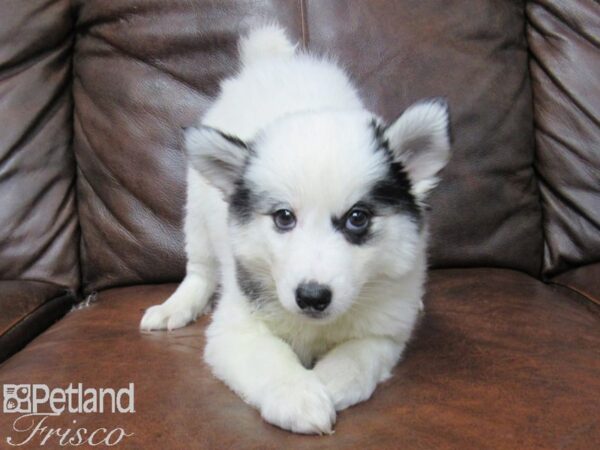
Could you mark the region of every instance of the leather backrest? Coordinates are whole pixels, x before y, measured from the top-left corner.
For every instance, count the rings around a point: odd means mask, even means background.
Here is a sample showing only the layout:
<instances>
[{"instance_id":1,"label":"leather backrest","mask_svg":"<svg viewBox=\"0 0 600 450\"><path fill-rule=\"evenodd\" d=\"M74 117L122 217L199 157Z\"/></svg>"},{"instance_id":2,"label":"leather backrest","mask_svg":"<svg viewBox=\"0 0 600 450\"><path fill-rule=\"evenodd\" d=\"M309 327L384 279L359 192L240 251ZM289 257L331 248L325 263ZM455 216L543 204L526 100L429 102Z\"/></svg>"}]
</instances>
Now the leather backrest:
<instances>
[{"instance_id":1,"label":"leather backrest","mask_svg":"<svg viewBox=\"0 0 600 450\"><path fill-rule=\"evenodd\" d=\"M293 38L300 38L300 12L295 2L256 3L244 2L133 0L122 2L109 2L102 0L85 0L78 4L77 42L74 57L74 145L78 163L78 194L82 236L81 246L83 283L87 292L117 285L178 280L184 275L185 259L181 226L185 196L185 162L181 139L181 127L193 124L218 91L219 81L236 70L237 41L240 30L274 17L288 28Z\"/></svg>"},{"instance_id":2,"label":"leather backrest","mask_svg":"<svg viewBox=\"0 0 600 450\"><path fill-rule=\"evenodd\" d=\"M552 276L574 267L600 261L600 51L600 3L590 0L542 0L528 3L528 37L532 54L531 73L533 86L537 149L536 162L543 208L545 245L543 272L547 276Z\"/></svg>"},{"instance_id":3,"label":"leather backrest","mask_svg":"<svg viewBox=\"0 0 600 450\"><path fill-rule=\"evenodd\" d=\"M79 281L78 264L78 225L75 196L75 164L71 147L72 130L71 61L74 24L69 0L57 0L42 2L15 0L5 0L0 8L0 280L33 280L76 290Z\"/></svg>"},{"instance_id":4,"label":"leather backrest","mask_svg":"<svg viewBox=\"0 0 600 450\"><path fill-rule=\"evenodd\" d=\"M541 215L533 165L533 140L530 84L527 63L524 3L519 1L463 0L449 2L441 0L414 1L378 0L365 2L360 0L307 0L306 13L310 49L336 54L348 66L372 109L391 120L411 103L423 97L443 96L448 98L452 118L453 156L443 175L443 181L432 197L430 261L434 267L481 266L509 267L535 274L539 271L542 254Z\"/></svg>"},{"instance_id":5,"label":"leather backrest","mask_svg":"<svg viewBox=\"0 0 600 450\"><path fill-rule=\"evenodd\" d=\"M218 81L236 70L236 42L239 34L256 24L275 18L309 49L336 55L354 77L369 107L391 121L411 103L423 97L447 96L451 107L454 153L441 185L431 199L432 262L434 266L506 266L537 274L542 257L541 215L533 169L533 125L523 2L490 0L449 2L437 0L399 2L394 0L361 1L281 0L276 2L131 0L124 2L89 0L78 3L77 43L74 57L75 147L78 164L77 186L81 224L83 280L87 291L116 285L177 280L184 275L183 235L181 230L185 167L180 128L191 124L205 110L218 89Z\"/></svg>"}]
</instances>

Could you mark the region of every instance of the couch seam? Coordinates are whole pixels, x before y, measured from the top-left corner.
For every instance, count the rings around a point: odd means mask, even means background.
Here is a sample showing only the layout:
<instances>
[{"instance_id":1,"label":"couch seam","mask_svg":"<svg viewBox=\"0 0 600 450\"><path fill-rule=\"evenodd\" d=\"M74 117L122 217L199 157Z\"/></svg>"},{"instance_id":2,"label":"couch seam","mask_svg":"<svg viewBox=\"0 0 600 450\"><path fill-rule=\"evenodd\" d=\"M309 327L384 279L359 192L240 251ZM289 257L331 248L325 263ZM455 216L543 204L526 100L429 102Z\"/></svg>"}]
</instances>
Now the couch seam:
<instances>
[{"instance_id":1,"label":"couch seam","mask_svg":"<svg viewBox=\"0 0 600 450\"><path fill-rule=\"evenodd\" d=\"M13 356L17 354L31 342L45 332L55 323L62 319L70 310L66 310L57 317L55 315L50 323L45 323L43 327L33 334L25 335L24 339L18 341L17 345L8 348L8 354L5 348L0 354L0 368ZM56 307L52 304L57 302L60 307L60 299L70 299L71 301L70 309L75 302L76 297L70 291L69 293L53 297L37 307L0 335L0 340L22 327L24 327L24 323L32 318L38 310L48 307ZM42 315L42 317L48 317L48 315Z\"/></svg>"},{"instance_id":2,"label":"couch seam","mask_svg":"<svg viewBox=\"0 0 600 450\"><path fill-rule=\"evenodd\" d=\"M81 219L79 197L78 193L79 179L79 165L75 148L75 125L76 105L74 93L75 75L75 54L78 37L77 28L79 17L79 11L80 5L75 5L75 0L70 0L71 9L72 29L73 36L72 40L71 63L71 75L70 92L72 103L70 124L71 126L71 142L70 142L73 159L73 176L74 184L73 184L75 208L77 216L77 238L76 236L78 271L78 286L74 298L74 304L81 300L83 287L82 244L83 235L81 228Z\"/></svg>"},{"instance_id":3,"label":"couch seam","mask_svg":"<svg viewBox=\"0 0 600 450\"><path fill-rule=\"evenodd\" d=\"M303 49L307 50L309 38L308 33L308 26L306 18L306 13L307 7L306 0L298 0L299 2L301 24L302 44Z\"/></svg>"},{"instance_id":4,"label":"couch seam","mask_svg":"<svg viewBox=\"0 0 600 450\"><path fill-rule=\"evenodd\" d=\"M562 282L551 280L546 282L551 285L558 286L562 287L569 290L586 299L593 304L600 307L600 299L586 293L580 289L571 285Z\"/></svg>"},{"instance_id":5,"label":"couch seam","mask_svg":"<svg viewBox=\"0 0 600 450\"><path fill-rule=\"evenodd\" d=\"M561 288L571 293L580 300L583 305L587 307L593 313L600 316L600 301L595 299L591 297L579 290L573 287L559 282L553 281L545 281L545 284L556 287Z\"/></svg>"},{"instance_id":6,"label":"couch seam","mask_svg":"<svg viewBox=\"0 0 600 450\"><path fill-rule=\"evenodd\" d=\"M544 276L547 247L546 227L545 226L547 220L546 217L541 187L541 178L540 173L537 168L538 158L537 125L536 93L532 71L532 62L535 58L531 50L528 31L531 25L527 10L532 1L526 1L523 8L524 20L524 38L527 49L527 70L530 83L532 121L532 138L533 154L531 167L537 195L536 195L540 213L540 230L542 239L541 258L539 267L538 278L543 281L546 281Z\"/></svg>"},{"instance_id":7,"label":"couch seam","mask_svg":"<svg viewBox=\"0 0 600 450\"><path fill-rule=\"evenodd\" d=\"M57 299L66 298L72 298L74 302L77 298L74 291L70 290L59 295L54 296L44 301L37 306L7 328L7 329L0 334L0 338L11 332L14 329L19 326L37 311L53 301Z\"/></svg>"}]
</instances>

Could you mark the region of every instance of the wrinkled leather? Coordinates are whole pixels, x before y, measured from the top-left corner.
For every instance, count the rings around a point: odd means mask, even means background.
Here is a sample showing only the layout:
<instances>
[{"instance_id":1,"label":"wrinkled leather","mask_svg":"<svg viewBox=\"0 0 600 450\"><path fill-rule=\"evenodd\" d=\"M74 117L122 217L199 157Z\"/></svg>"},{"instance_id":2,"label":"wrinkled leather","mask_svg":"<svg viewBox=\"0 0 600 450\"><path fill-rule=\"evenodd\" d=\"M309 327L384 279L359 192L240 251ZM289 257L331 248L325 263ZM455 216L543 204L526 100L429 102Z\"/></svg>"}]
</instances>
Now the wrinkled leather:
<instances>
[{"instance_id":1,"label":"wrinkled leather","mask_svg":"<svg viewBox=\"0 0 600 450\"><path fill-rule=\"evenodd\" d=\"M449 7L442 1L404 3L391 1L282 1L265 3L190 1L166 2L143 0L112 2L92 0L79 3L74 70L75 126L74 141L78 164L78 190L82 236L81 250L84 286L89 291L118 285L181 279L184 271L183 235L181 230L185 165L179 127L189 125L208 107L221 79L237 70L236 43L238 36L254 24L270 19L281 20L293 38L312 50L334 54L356 80L369 107L390 120L411 103L423 97L446 96L451 107L454 153L439 190L432 196L432 265L437 266L491 265L516 268L537 274L542 256L541 216L533 172L533 134L523 7L521 2L459 1Z\"/></svg>"},{"instance_id":2,"label":"wrinkled leather","mask_svg":"<svg viewBox=\"0 0 600 450\"><path fill-rule=\"evenodd\" d=\"M527 11L528 19L528 39L532 55L531 72L533 87L537 146L536 163L543 209L545 244L543 273L549 277L574 267L600 261L600 89L598 89L600 69L600 3L588 0L543 0L529 3Z\"/></svg>"},{"instance_id":3,"label":"wrinkled leather","mask_svg":"<svg viewBox=\"0 0 600 450\"><path fill-rule=\"evenodd\" d=\"M71 64L73 33L73 23L69 0L54 0L42 2L14 0L7 0L0 3L0 280L35 280L76 290L79 280L77 243L78 237L78 224L75 200L74 161L71 146L71 114L73 105L71 95Z\"/></svg>"},{"instance_id":4,"label":"wrinkled leather","mask_svg":"<svg viewBox=\"0 0 600 450\"><path fill-rule=\"evenodd\" d=\"M275 17L285 25L296 40L299 36L300 12L297 2L241 2L132 0L125 2L81 1L78 7L77 38L74 67L75 129L74 143L78 164L77 185L82 236L81 247L83 283L87 291L125 284L179 280L183 276L185 260L183 246L182 217L185 194L185 162L181 144L181 127L193 125L218 91L219 81L235 69L238 36L241 30Z\"/></svg>"},{"instance_id":5,"label":"wrinkled leather","mask_svg":"<svg viewBox=\"0 0 600 450\"><path fill-rule=\"evenodd\" d=\"M567 290L547 285L515 271L493 269L437 270L431 274L426 301L427 312L401 364L395 369L393 377L378 388L371 400L339 413L335 435L321 437L293 435L270 425L211 374L201 357L207 316L189 327L172 332L141 333L136 326L143 309L162 300L174 290L174 285L142 286L113 289L100 293L95 304L70 313L0 368L0 383L43 383L56 387L81 382L90 387L122 387L135 382L135 414L64 415L50 420L50 426L70 426L73 418L78 425L91 429L120 426L136 434L117 449L222 449L226 448L297 449L330 448L357 449L464 449L477 448L510 449L549 448L592 449L600 440L597 421L600 416L600 315L592 314ZM15 417L11 413L0 415L0 431L5 434Z\"/></svg>"}]
</instances>

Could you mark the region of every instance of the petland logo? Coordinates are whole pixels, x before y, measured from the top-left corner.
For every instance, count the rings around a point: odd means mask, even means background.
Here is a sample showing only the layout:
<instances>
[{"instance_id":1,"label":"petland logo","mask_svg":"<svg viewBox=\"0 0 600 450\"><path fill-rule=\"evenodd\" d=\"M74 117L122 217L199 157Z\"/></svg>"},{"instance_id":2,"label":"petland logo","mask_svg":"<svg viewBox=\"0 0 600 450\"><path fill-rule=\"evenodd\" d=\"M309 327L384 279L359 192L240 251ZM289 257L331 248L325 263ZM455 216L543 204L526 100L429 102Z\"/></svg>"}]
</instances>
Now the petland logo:
<instances>
[{"instance_id":1,"label":"petland logo","mask_svg":"<svg viewBox=\"0 0 600 450\"><path fill-rule=\"evenodd\" d=\"M70 384L65 388L58 387L52 388L44 384L4 384L3 389L3 413L21 414L12 423L12 436L5 437L5 442L14 447L36 443L41 446L57 444L62 447L73 446L97 446L101 445L114 446L133 435L118 427L111 430L102 427L95 429L77 427L77 419L70 417L70 427L53 428L49 424L52 418L60 417L64 414L82 414L99 413L122 414L135 413L134 398L134 384L130 382L128 386L120 389L106 388L84 388L83 384Z\"/></svg>"}]
</instances>

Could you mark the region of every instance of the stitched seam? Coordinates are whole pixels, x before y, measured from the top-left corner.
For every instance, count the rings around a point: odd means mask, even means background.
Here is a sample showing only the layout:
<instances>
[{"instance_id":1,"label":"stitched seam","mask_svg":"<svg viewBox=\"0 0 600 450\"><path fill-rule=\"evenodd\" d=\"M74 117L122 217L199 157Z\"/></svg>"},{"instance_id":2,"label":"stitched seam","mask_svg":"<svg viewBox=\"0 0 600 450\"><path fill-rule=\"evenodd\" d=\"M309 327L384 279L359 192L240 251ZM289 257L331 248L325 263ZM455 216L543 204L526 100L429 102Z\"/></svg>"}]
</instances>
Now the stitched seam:
<instances>
[{"instance_id":1,"label":"stitched seam","mask_svg":"<svg viewBox=\"0 0 600 450\"><path fill-rule=\"evenodd\" d=\"M306 0L299 0L300 11L301 17L301 23L302 43L303 49L307 49L308 45L308 33L306 17L306 9L307 7Z\"/></svg>"},{"instance_id":2,"label":"stitched seam","mask_svg":"<svg viewBox=\"0 0 600 450\"><path fill-rule=\"evenodd\" d=\"M75 294L74 302L78 302L82 298L83 282L83 256L82 251L83 235L81 227L81 219L79 199L79 163L75 146L75 119L77 112L74 90L76 76L75 59L78 40L77 26L79 21L79 5L76 6L73 0L71 2L72 28L71 56L70 85L71 107L71 118L70 122L71 128L71 133L70 146L73 158L73 196L74 206L77 217L76 243L77 261L77 271L78 285Z\"/></svg>"},{"instance_id":3,"label":"stitched seam","mask_svg":"<svg viewBox=\"0 0 600 450\"><path fill-rule=\"evenodd\" d=\"M541 183L543 179L538 169L538 155L539 149L537 135L538 131L537 120L537 115L536 90L533 85L532 68L532 64L535 60L535 56L531 50L529 43L529 28L534 26L529 19L527 8L530 2L525 2L523 9L524 15L524 36L527 48L528 56L528 60L527 69L530 82L532 117L532 131L533 136L532 143L533 147L532 170L537 192L537 196L540 213L540 224L542 239L541 259L539 267L538 278L543 280L546 267L546 256L548 252L548 242L546 234L546 228L547 220L543 196L542 195Z\"/></svg>"},{"instance_id":4,"label":"stitched seam","mask_svg":"<svg viewBox=\"0 0 600 450\"><path fill-rule=\"evenodd\" d=\"M590 306L593 313L600 315L600 300L590 296L574 287L554 281L547 281L546 283L550 285L565 289L569 291L582 300L582 301L586 306Z\"/></svg>"},{"instance_id":5,"label":"stitched seam","mask_svg":"<svg viewBox=\"0 0 600 450\"><path fill-rule=\"evenodd\" d=\"M40 309L50 303L59 299L72 298L74 302L76 297L74 293L70 291L65 294L53 297L43 302L30 311L29 311L19 319L11 324L5 330L0 333L0 338L6 335L19 326Z\"/></svg>"}]
</instances>

